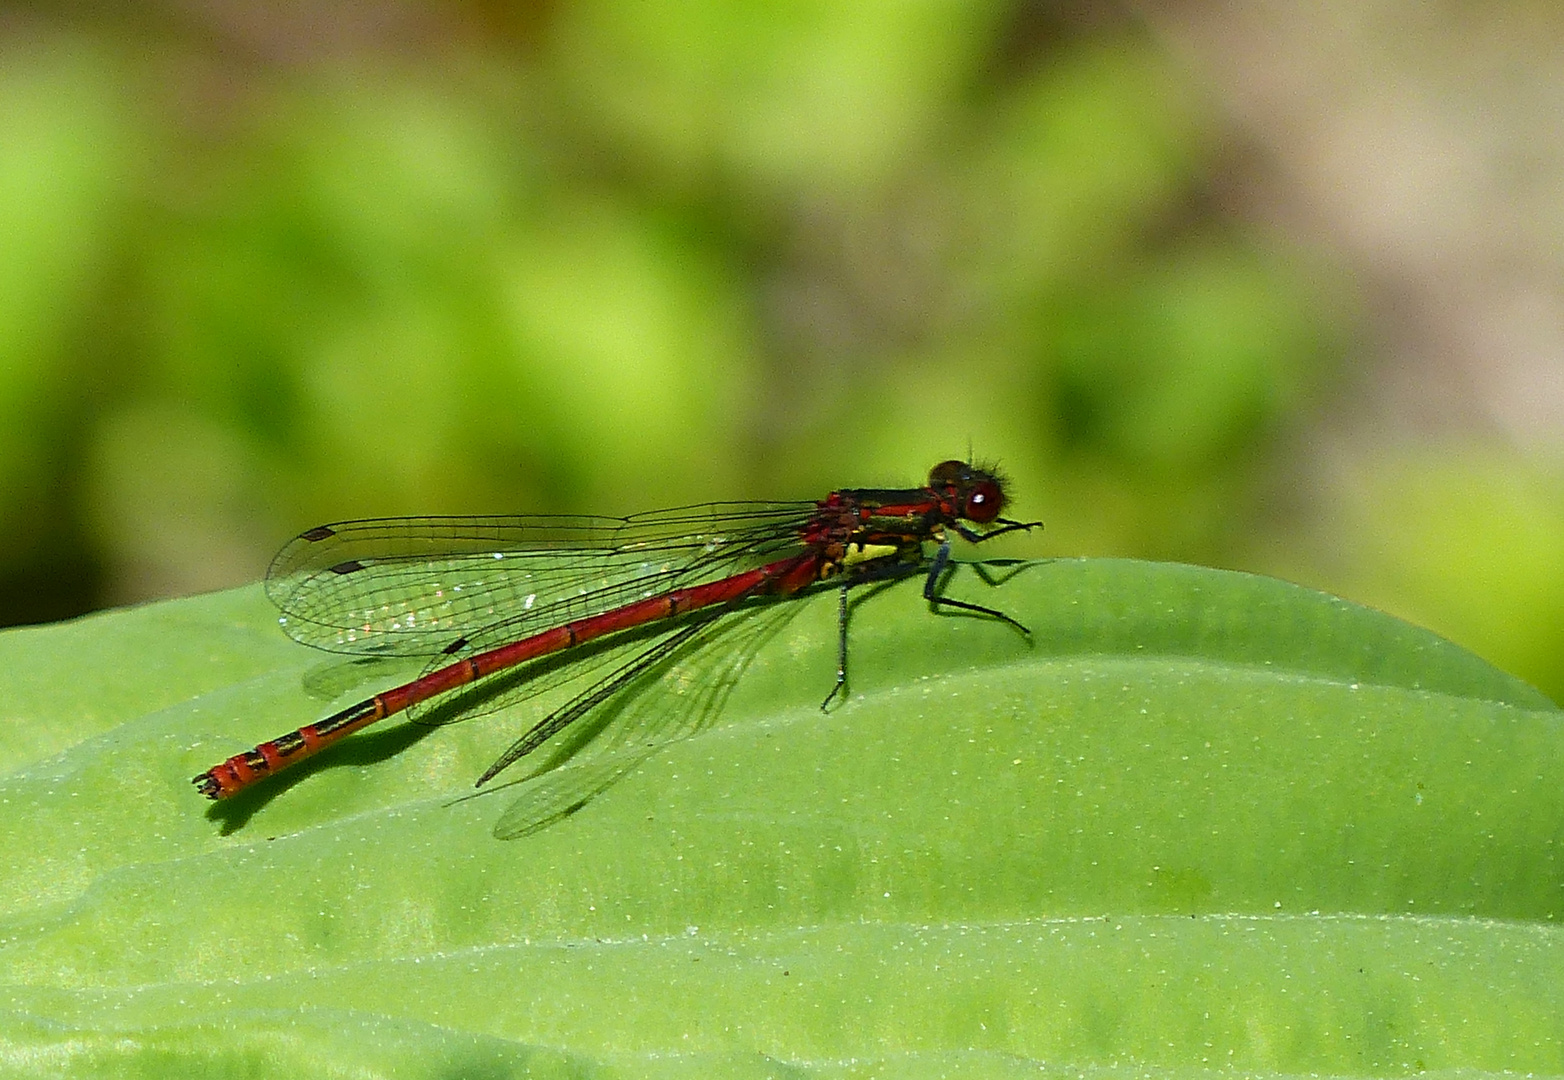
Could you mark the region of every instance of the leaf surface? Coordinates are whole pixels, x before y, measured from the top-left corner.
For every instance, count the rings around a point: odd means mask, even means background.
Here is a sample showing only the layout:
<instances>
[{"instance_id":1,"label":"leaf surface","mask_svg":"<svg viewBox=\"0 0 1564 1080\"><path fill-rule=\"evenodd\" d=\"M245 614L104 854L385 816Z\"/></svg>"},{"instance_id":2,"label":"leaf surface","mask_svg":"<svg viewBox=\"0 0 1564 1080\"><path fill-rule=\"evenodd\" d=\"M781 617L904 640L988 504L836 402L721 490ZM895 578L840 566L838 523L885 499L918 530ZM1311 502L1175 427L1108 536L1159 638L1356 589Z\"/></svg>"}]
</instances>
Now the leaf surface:
<instances>
[{"instance_id":1,"label":"leaf surface","mask_svg":"<svg viewBox=\"0 0 1564 1080\"><path fill-rule=\"evenodd\" d=\"M930 614L913 581L861 591L852 609L849 695L827 715L818 707L835 674L834 592L734 616L542 758L554 771L465 802L472 778L550 703L533 699L457 725L370 730L257 791L209 810L187 778L228 755L406 677L406 668L346 663L285 641L257 587L5 633L0 841L0 1054L15 1075L355 1074L378 1076L1004 1076L1125 1072L1393 1075L1424 1071L1564 1073L1564 870L1558 858L1564 795L1562 714L1541 694L1442 639L1378 613L1266 578L1187 567L1111 560L1062 560L955 574L948 594L1003 609L1031 628L1030 638L989 618Z\"/></svg>"}]
</instances>

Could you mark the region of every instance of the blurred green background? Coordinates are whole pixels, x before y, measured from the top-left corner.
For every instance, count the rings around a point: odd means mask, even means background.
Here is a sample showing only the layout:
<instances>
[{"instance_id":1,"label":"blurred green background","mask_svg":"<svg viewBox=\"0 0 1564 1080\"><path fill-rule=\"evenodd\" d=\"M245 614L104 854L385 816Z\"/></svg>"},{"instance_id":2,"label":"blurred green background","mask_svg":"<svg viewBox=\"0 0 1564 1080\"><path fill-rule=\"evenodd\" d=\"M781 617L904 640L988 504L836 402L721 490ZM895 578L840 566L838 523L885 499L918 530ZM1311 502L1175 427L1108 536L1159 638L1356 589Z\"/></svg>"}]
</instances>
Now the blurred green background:
<instances>
[{"instance_id":1,"label":"blurred green background","mask_svg":"<svg viewBox=\"0 0 1564 1080\"><path fill-rule=\"evenodd\" d=\"M651 5L624 0L362 5L305 0L275 9L193 0L128 6L9 5L0 22L0 623L26 622L256 580L283 539L324 520L410 512L629 511L711 498L816 497L835 487L915 483L946 456L1000 462L1024 514L1048 525L1005 553L1133 555L1271 572L1376 605L1435 629L1564 699L1564 341L1559 302L1564 163L1555 117L1560 17L1549 7L1328 5L1255 20L1194 5L889 2Z\"/></svg>"}]
</instances>

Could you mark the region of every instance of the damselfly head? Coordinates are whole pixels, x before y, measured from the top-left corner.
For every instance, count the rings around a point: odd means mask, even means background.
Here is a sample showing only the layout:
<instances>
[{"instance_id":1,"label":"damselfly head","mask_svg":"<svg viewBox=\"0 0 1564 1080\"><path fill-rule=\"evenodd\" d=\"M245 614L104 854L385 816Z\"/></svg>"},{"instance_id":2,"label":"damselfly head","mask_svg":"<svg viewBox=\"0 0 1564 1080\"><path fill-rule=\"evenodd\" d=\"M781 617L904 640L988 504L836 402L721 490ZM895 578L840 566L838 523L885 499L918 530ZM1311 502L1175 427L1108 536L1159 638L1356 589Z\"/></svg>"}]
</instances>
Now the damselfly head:
<instances>
[{"instance_id":1,"label":"damselfly head","mask_svg":"<svg viewBox=\"0 0 1564 1080\"><path fill-rule=\"evenodd\" d=\"M1001 478L996 474L963 461L949 460L936 465L931 471L929 485L932 490L945 496L953 502L959 517L980 524L984 524L994 521L1002 511L1005 501Z\"/></svg>"}]
</instances>

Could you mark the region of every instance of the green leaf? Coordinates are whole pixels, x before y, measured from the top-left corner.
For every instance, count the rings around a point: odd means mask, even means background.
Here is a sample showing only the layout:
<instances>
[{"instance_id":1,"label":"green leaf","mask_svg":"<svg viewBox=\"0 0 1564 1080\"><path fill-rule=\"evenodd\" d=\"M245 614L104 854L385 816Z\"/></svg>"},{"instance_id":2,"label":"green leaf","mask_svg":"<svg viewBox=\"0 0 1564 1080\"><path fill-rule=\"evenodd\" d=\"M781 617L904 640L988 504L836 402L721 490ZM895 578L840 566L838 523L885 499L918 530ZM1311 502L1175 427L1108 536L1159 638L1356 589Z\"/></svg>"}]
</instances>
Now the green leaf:
<instances>
[{"instance_id":1,"label":"green leaf","mask_svg":"<svg viewBox=\"0 0 1564 1080\"><path fill-rule=\"evenodd\" d=\"M547 694L455 726L372 729L254 792L208 810L187 778L232 753L396 681L407 671L332 658L285 641L257 587L2 634L5 716L0 793L0 1051L7 1075L730 1076L1013 1076L1061 1073L1564 1073L1564 870L1558 860L1564 793L1562 715L1543 695L1436 636L1372 611L1266 578L1179 566L1085 559L999 567L957 569L947 593L1001 609L1031 627L1030 638L991 618L931 614L912 581L855 593L849 694L827 715L818 709L835 669L835 593L732 615L545 761L555 771L465 802L471 781L551 701Z\"/></svg>"}]
</instances>

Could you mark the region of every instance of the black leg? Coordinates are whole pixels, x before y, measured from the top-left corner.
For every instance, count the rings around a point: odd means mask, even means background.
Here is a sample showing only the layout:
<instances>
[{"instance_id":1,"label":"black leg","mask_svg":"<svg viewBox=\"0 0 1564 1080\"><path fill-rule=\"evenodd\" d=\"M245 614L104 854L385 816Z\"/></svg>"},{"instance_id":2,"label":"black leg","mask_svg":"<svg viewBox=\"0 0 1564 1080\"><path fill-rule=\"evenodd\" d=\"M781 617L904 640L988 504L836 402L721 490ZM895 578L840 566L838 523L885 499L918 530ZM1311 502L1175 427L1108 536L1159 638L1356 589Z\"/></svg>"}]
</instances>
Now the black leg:
<instances>
[{"instance_id":1,"label":"black leg","mask_svg":"<svg viewBox=\"0 0 1564 1080\"><path fill-rule=\"evenodd\" d=\"M985 584L991 587L998 587L1016 575L1036 565L1036 561L1013 560L1015 561L981 562L966 563ZM995 566L1004 568L1009 572L996 576L994 570Z\"/></svg>"},{"instance_id":2,"label":"black leg","mask_svg":"<svg viewBox=\"0 0 1564 1080\"><path fill-rule=\"evenodd\" d=\"M931 565L923 590L925 599L936 608L953 608L993 617L1011 625L1029 636L1029 628L1001 611L940 596L938 592L939 580L950 563L950 542L942 543ZM984 538L995 534L990 532Z\"/></svg>"},{"instance_id":3,"label":"black leg","mask_svg":"<svg viewBox=\"0 0 1564 1080\"><path fill-rule=\"evenodd\" d=\"M835 684L821 704L822 711L826 711L831 702L845 692L848 647L847 636L849 610L848 599L848 589L854 585L898 579L920 573L921 567L917 561L901 562L889 561L855 567L851 573L842 577L839 594L838 623L838 664Z\"/></svg>"},{"instance_id":4,"label":"black leg","mask_svg":"<svg viewBox=\"0 0 1564 1080\"><path fill-rule=\"evenodd\" d=\"M821 703L820 709L826 712L832 702L845 693L847 677L847 653L848 589L853 585L911 576L921 570L917 561L887 561L857 566L840 583L838 615L838 661L835 684ZM1012 626L1029 636L1030 628L999 610L939 596L939 581L949 567L951 560L951 543L947 540L941 543L929 567L923 591L925 599L936 608L953 608L995 618ZM996 523L999 527L985 533L977 533L956 522L951 528L966 540L975 543L1006 533L1041 527L1042 522L1021 522L998 518ZM917 544L906 553L915 559Z\"/></svg>"},{"instance_id":5,"label":"black leg","mask_svg":"<svg viewBox=\"0 0 1564 1080\"><path fill-rule=\"evenodd\" d=\"M838 663L835 683L832 689L821 703L820 707L822 712L826 711L830 703L844 690L846 682L847 649L848 592L849 582L844 579L839 588L838 633Z\"/></svg>"},{"instance_id":6,"label":"black leg","mask_svg":"<svg viewBox=\"0 0 1564 1080\"><path fill-rule=\"evenodd\" d=\"M950 527L969 542L976 544L995 537L1018 531L1025 531L1043 527L1042 521L1030 522L1021 522L1008 519L996 519L998 527L986 532L980 533L958 522L953 523Z\"/></svg>"}]
</instances>

